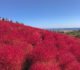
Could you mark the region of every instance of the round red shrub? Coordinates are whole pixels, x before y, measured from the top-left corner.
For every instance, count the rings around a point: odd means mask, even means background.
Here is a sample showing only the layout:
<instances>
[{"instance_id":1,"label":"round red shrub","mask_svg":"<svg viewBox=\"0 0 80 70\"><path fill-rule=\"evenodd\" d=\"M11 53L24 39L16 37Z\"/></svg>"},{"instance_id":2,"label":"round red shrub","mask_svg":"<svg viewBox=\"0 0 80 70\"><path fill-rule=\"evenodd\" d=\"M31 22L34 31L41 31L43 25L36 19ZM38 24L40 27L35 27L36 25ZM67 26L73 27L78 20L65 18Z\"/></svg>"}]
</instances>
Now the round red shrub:
<instances>
[{"instance_id":1,"label":"round red shrub","mask_svg":"<svg viewBox=\"0 0 80 70\"><path fill-rule=\"evenodd\" d=\"M31 66L29 70L61 70L57 65L57 64L50 62L37 62L35 63Z\"/></svg>"}]
</instances>

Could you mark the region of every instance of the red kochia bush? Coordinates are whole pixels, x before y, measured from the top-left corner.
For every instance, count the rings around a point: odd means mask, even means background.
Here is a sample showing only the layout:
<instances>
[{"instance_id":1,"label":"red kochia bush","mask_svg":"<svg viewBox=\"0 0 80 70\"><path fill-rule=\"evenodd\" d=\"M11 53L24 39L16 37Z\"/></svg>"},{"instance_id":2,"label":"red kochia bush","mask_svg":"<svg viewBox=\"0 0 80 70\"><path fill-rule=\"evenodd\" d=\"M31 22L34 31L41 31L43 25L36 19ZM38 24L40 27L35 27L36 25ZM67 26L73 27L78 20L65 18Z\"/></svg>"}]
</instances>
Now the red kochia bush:
<instances>
[{"instance_id":1,"label":"red kochia bush","mask_svg":"<svg viewBox=\"0 0 80 70\"><path fill-rule=\"evenodd\" d=\"M31 70L62 70L57 66L58 65L51 62L37 62L31 66L30 69Z\"/></svg>"},{"instance_id":2,"label":"red kochia bush","mask_svg":"<svg viewBox=\"0 0 80 70\"><path fill-rule=\"evenodd\" d=\"M24 43L20 44L22 43L19 44L19 43L13 46L9 45L2 44L4 45L0 44L0 70L22 70L26 61L27 56L26 55L32 50L32 46L31 45L26 43L27 44Z\"/></svg>"},{"instance_id":3,"label":"red kochia bush","mask_svg":"<svg viewBox=\"0 0 80 70\"><path fill-rule=\"evenodd\" d=\"M74 61L69 63L65 66L65 70L80 70L80 63L76 62L78 61Z\"/></svg>"},{"instance_id":4,"label":"red kochia bush","mask_svg":"<svg viewBox=\"0 0 80 70\"><path fill-rule=\"evenodd\" d=\"M63 50L59 51L59 54L57 55L59 63L62 65L64 65L76 60L75 56L74 56L69 52Z\"/></svg>"},{"instance_id":5,"label":"red kochia bush","mask_svg":"<svg viewBox=\"0 0 80 70\"><path fill-rule=\"evenodd\" d=\"M7 47L0 48L0 70L21 70L21 68L23 64L25 61L24 59L26 58L24 51L20 48L19 47L9 46L5 46Z\"/></svg>"},{"instance_id":6,"label":"red kochia bush","mask_svg":"<svg viewBox=\"0 0 80 70\"><path fill-rule=\"evenodd\" d=\"M10 21L4 21L0 20L0 70L80 70L80 39L78 38L73 37L63 34L55 32L52 32L45 30L37 28L29 27L31 26L26 26L22 24L16 23L14 23Z\"/></svg>"},{"instance_id":7,"label":"red kochia bush","mask_svg":"<svg viewBox=\"0 0 80 70\"><path fill-rule=\"evenodd\" d=\"M41 61L56 61L54 57L54 54L50 52L52 51L48 50L49 49L45 47L41 47L37 46L33 48L32 52L30 52L28 58L32 60L32 62Z\"/></svg>"}]
</instances>

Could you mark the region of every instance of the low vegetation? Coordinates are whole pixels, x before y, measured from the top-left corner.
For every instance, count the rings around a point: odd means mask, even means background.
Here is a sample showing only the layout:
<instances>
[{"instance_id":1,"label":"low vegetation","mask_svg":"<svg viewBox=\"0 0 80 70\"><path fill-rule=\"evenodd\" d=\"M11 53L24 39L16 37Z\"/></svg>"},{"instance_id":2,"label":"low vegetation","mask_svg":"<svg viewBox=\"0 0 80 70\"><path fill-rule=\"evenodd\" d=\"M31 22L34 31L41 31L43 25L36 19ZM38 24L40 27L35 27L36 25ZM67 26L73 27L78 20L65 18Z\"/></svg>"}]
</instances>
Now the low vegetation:
<instances>
[{"instance_id":1,"label":"low vegetation","mask_svg":"<svg viewBox=\"0 0 80 70\"><path fill-rule=\"evenodd\" d=\"M54 32L53 32L46 30L35 28L28 26L26 26L17 22L15 23L10 21L0 20L0 70L80 70L80 39L75 37L60 33Z\"/></svg>"},{"instance_id":2,"label":"low vegetation","mask_svg":"<svg viewBox=\"0 0 80 70\"><path fill-rule=\"evenodd\" d=\"M80 38L80 30L76 31L58 31L59 33L63 33L68 35Z\"/></svg>"}]
</instances>

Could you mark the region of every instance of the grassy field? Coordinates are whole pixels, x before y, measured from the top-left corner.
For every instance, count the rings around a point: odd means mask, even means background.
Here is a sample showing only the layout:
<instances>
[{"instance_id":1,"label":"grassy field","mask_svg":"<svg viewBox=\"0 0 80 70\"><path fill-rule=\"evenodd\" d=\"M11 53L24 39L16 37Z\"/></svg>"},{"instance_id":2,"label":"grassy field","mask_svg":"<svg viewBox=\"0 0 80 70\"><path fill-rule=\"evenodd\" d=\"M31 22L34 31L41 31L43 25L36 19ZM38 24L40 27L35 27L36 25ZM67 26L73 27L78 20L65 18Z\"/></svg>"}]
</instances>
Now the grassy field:
<instances>
[{"instance_id":1,"label":"grassy field","mask_svg":"<svg viewBox=\"0 0 80 70\"><path fill-rule=\"evenodd\" d=\"M73 36L80 38L80 30L76 31L58 31L59 33L63 33L68 35Z\"/></svg>"}]
</instances>

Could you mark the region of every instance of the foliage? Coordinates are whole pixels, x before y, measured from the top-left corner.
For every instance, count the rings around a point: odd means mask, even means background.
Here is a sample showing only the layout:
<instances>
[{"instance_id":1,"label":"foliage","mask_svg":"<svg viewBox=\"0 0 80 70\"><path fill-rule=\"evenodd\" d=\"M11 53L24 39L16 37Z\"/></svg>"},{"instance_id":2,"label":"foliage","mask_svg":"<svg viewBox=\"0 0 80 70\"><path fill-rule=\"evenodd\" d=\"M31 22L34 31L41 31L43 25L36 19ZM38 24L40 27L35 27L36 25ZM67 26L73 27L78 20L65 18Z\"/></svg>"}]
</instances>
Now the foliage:
<instances>
[{"instance_id":1,"label":"foliage","mask_svg":"<svg viewBox=\"0 0 80 70\"><path fill-rule=\"evenodd\" d=\"M46 30L35 28L28 26L22 25L24 24L15 23L8 21L6 21L0 20L0 70L80 70L80 39L75 37L60 33L55 32L51 32Z\"/></svg>"},{"instance_id":2,"label":"foliage","mask_svg":"<svg viewBox=\"0 0 80 70\"><path fill-rule=\"evenodd\" d=\"M66 31L68 32L62 31L58 33L63 33L68 35L80 38L80 30L76 31Z\"/></svg>"}]
</instances>

